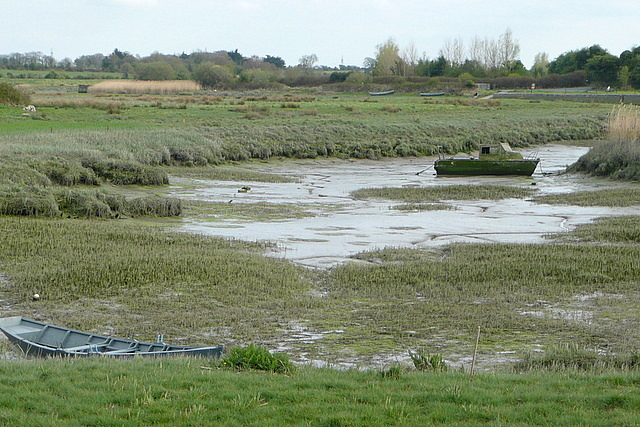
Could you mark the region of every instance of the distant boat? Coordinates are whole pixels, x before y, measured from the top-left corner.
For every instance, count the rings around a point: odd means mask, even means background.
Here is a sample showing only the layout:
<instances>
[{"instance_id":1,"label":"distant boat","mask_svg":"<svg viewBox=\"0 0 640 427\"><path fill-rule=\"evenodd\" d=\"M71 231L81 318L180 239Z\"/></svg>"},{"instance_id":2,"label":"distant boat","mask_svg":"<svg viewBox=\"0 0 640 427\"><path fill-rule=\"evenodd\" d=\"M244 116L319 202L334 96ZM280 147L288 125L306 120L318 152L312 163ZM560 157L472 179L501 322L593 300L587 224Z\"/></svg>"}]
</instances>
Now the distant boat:
<instances>
[{"instance_id":1,"label":"distant boat","mask_svg":"<svg viewBox=\"0 0 640 427\"><path fill-rule=\"evenodd\" d=\"M395 90L388 90L390 91L378 92L369 92L369 95L373 96L377 96L390 95L395 93Z\"/></svg>"},{"instance_id":2,"label":"distant boat","mask_svg":"<svg viewBox=\"0 0 640 427\"><path fill-rule=\"evenodd\" d=\"M156 343L141 342L131 339L115 338L88 333L51 325L33 320L17 317L0 318L0 329L14 345L21 349L25 355L39 357L84 356L98 356L131 357L136 356L159 357L179 355L186 356L194 356L206 358L217 358L221 356L223 349L222 345L214 347L195 347L163 344L161 335Z\"/></svg>"},{"instance_id":3,"label":"distant boat","mask_svg":"<svg viewBox=\"0 0 640 427\"><path fill-rule=\"evenodd\" d=\"M434 96L441 96L445 95L445 92L431 92L429 93L420 93L420 96L427 96L425 97Z\"/></svg>"},{"instance_id":4,"label":"distant boat","mask_svg":"<svg viewBox=\"0 0 640 427\"><path fill-rule=\"evenodd\" d=\"M539 158L531 158L525 159L520 153L514 152L507 143L497 143L490 145L484 145L480 147L479 158L444 158L442 155L434 164L437 175L455 175L462 176L485 175L512 175L531 176L535 170L540 160Z\"/></svg>"}]
</instances>

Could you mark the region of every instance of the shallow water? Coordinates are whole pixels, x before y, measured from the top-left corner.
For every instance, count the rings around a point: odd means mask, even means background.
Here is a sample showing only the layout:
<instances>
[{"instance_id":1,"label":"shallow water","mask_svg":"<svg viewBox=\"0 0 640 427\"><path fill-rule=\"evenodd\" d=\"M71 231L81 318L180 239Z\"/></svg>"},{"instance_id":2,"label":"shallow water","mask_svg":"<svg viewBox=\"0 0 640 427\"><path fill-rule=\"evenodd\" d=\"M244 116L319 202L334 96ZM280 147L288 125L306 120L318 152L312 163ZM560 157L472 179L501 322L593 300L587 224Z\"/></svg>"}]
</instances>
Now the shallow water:
<instances>
[{"instance_id":1,"label":"shallow water","mask_svg":"<svg viewBox=\"0 0 640 427\"><path fill-rule=\"evenodd\" d=\"M533 186L543 194L591 190L619 185L612 182L585 177L558 174L589 150L585 147L557 145L546 145L537 150L542 162L532 177L436 177L432 165L435 158L406 158L375 161L361 160L298 160L274 161L254 166L261 171L298 177L299 183L285 183L173 180L177 185L173 193L178 197L221 202L246 203L266 202L301 204L319 216L275 222L256 222L233 219L211 222L191 218L184 223L184 230L251 241L273 241L279 247L269 255L282 257L310 267L331 267L346 260L351 255L364 251L389 247L438 247L454 242L491 242L542 243L546 234L566 231L601 216L637 213L637 208L614 208L543 205L520 199L465 201L448 201L456 210L410 212L389 209L394 205L403 203L383 200L354 200L349 193L360 188L387 186L391 187L466 184L497 184ZM244 194L237 190L246 185L252 189ZM192 185L187 189L180 186L187 182ZM525 157L532 152L523 150Z\"/></svg>"}]
</instances>

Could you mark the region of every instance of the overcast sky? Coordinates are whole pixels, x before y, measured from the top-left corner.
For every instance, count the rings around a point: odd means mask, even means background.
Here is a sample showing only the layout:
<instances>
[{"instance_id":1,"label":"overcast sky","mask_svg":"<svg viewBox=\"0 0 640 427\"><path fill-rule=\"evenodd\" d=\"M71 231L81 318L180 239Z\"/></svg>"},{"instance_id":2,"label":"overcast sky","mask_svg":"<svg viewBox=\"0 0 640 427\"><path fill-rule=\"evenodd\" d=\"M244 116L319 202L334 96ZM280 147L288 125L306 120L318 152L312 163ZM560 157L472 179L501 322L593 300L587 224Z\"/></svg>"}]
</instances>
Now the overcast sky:
<instances>
[{"instance_id":1,"label":"overcast sky","mask_svg":"<svg viewBox=\"0 0 640 427\"><path fill-rule=\"evenodd\" d=\"M434 59L447 41L461 39L467 47L474 37L496 39L509 27L521 48L520 59L529 69L536 54L545 51L551 60L565 52L598 44L615 55L640 44L640 0L538 0L531 2L512 0L66 0L5 0L0 10L0 54L40 51L59 60L100 53L107 55L116 48L144 57L154 52L177 54L199 51L237 50L244 56L279 56L289 65L296 65L303 55L316 54L319 65L336 66L340 64L361 66L365 58L375 56L376 46L391 38L403 49L413 44L419 55Z\"/></svg>"}]
</instances>

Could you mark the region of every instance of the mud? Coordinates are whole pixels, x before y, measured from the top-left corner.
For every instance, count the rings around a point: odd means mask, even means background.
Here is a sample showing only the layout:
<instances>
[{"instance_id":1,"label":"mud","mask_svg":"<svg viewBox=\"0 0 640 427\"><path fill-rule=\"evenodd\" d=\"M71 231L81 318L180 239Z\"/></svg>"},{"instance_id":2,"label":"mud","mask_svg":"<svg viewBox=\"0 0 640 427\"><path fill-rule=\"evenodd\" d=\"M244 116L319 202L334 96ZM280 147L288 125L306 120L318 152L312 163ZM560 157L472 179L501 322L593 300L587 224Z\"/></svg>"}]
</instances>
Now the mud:
<instances>
[{"instance_id":1,"label":"mud","mask_svg":"<svg viewBox=\"0 0 640 427\"><path fill-rule=\"evenodd\" d=\"M247 203L292 203L314 212L317 216L274 222L227 219L214 222L201 219L187 219L183 227L188 231L252 241L272 241L278 245L269 255L285 258L310 267L328 268L343 262L356 253L388 247L439 247L455 242L487 242L542 243L546 234L568 231L595 218L635 212L635 208L631 209L545 205L519 199L467 201L447 201L455 210L429 211L402 211L390 209L396 202L381 200L355 200L349 195L354 190L370 187L434 186L460 184L501 184L534 187L542 194L592 190L615 184L582 176L559 174L589 149L585 147L554 145L540 147L537 153L542 162L532 177L437 177L431 165L436 158L406 158L375 161L361 160L290 160L269 162L254 166L258 171L293 176L299 180L294 183L274 183L189 180L189 187L180 187L188 180L177 180L173 194L178 197L220 202ZM251 191L237 192L243 186L249 186ZM533 153L522 151L525 156Z\"/></svg>"}]
</instances>

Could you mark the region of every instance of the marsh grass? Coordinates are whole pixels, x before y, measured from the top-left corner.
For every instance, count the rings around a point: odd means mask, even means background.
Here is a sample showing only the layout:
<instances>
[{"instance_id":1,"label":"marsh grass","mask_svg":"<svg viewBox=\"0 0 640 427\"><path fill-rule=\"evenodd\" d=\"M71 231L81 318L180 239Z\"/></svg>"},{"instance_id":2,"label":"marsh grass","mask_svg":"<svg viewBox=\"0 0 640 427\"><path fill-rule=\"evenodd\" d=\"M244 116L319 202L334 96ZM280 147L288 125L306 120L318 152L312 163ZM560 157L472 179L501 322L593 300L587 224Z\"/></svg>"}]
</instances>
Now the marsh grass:
<instances>
[{"instance_id":1,"label":"marsh grass","mask_svg":"<svg viewBox=\"0 0 640 427\"><path fill-rule=\"evenodd\" d=\"M244 165L229 166L224 165L214 167L210 166L195 167L167 167L166 171L171 176L224 181L249 182L283 183L296 182L297 178L285 175L267 173L258 171Z\"/></svg>"},{"instance_id":2,"label":"marsh grass","mask_svg":"<svg viewBox=\"0 0 640 427\"><path fill-rule=\"evenodd\" d=\"M585 242L597 242L605 244L636 244L640 243L640 216L620 216L622 217L602 218L595 219L592 223L585 225L580 225L570 233L565 233L548 236L549 239Z\"/></svg>"},{"instance_id":3,"label":"marsh grass","mask_svg":"<svg viewBox=\"0 0 640 427\"><path fill-rule=\"evenodd\" d=\"M223 336L225 340L234 339L268 338L279 326L279 322L268 320L282 311L295 315L304 305L306 292L310 285L303 269L283 261L265 258L258 254L269 245L173 233L149 222L113 221L19 219L6 217L0 219L2 253L0 261L8 281L3 284L2 292L15 303L16 314L28 308L35 288L42 297L38 309L48 313L47 318L75 328L104 330L108 325L115 336L166 333L174 339L189 336L191 341L217 343Z\"/></svg>"},{"instance_id":4,"label":"marsh grass","mask_svg":"<svg viewBox=\"0 0 640 427\"><path fill-rule=\"evenodd\" d=\"M629 351L640 336L634 306L640 301L637 293L640 245L547 244L543 245L453 245L443 250L390 249L361 254L358 258L369 264L346 264L327 272L306 270L283 260L261 256L267 244L243 242L172 232L155 223L131 221L50 220L6 217L0 220L0 264L7 279L0 290L8 306L7 315L36 311L48 321L84 330L150 339L163 332L174 341L184 339L196 344L237 343L270 344L287 342L294 360L299 352L321 358L347 350L364 363L379 353L438 344L438 353L448 358L452 353L467 352L478 325L483 329L483 352L564 341L621 352ZM545 300L552 307L574 306L579 295L593 295L594 305L578 309L592 312L589 323L560 316L550 308L535 317L525 314ZM335 337L308 342L291 340L291 325L301 322L311 331L343 331ZM36 303L29 299L35 291L43 297ZM620 300L606 295L624 295Z\"/></svg>"},{"instance_id":5,"label":"marsh grass","mask_svg":"<svg viewBox=\"0 0 640 427\"><path fill-rule=\"evenodd\" d=\"M613 188L605 190L575 192L563 194L551 194L535 196L532 200L537 203L554 204L560 204L576 206L598 206L619 207L640 206L640 188Z\"/></svg>"},{"instance_id":6,"label":"marsh grass","mask_svg":"<svg viewBox=\"0 0 640 427\"><path fill-rule=\"evenodd\" d=\"M550 346L542 353L536 353L529 351L525 353L522 360L514 365L513 369L517 372L536 370L544 370L564 372L571 370L600 372L614 369L633 370L640 371L640 352L636 351L625 354L607 354L593 348L587 348L574 343Z\"/></svg>"},{"instance_id":7,"label":"marsh grass","mask_svg":"<svg viewBox=\"0 0 640 427\"><path fill-rule=\"evenodd\" d=\"M214 221L221 221L229 219L235 219L264 222L277 221L312 217L316 215L317 206L308 206L291 203L268 203L222 202L209 202L193 200L184 200L182 204L187 215L196 216L199 220Z\"/></svg>"},{"instance_id":8,"label":"marsh grass","mask_svg":"<svg viewBox=\"0 0 640 427\"><path fill-rule=\"evenodd\" d=\"M395 205L390 208L394 210L409 211L423 211L446 210L454 210L457 208L454 206L442 203L409 203L407 204Z\"/></svg>"},{"instance_id":9,"label":"marsh grass","mask_svg":"<svg viewBox=\"0 0 640 427\"><path fill-rule=\"evenodd\" d=\"M370 188L358 189L350 194L356 199L379 198L394 200L399 200L416 204L428 202L438 202L444 200L498 200L508 198L521 198L530 196L534 194L535 190L522 187L498 185L442 185L444 186L394 188L390 187Z\"/></svg>"}]
</instances>

